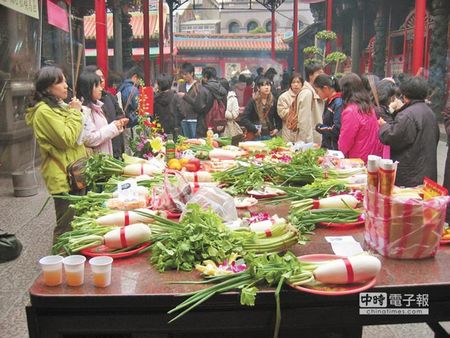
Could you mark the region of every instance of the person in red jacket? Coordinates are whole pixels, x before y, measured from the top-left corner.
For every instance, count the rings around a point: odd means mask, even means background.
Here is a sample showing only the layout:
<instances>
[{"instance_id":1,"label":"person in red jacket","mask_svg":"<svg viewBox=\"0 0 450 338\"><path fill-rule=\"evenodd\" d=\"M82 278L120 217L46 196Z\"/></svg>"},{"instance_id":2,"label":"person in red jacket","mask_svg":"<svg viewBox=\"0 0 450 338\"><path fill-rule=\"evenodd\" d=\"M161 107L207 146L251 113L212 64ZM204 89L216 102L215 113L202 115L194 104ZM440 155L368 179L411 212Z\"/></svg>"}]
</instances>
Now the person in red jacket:
<instances>
[{"instance_id":1,"label":"person in red jacket","mask_svg":"<svg viewBox=\"0 0 450 338\"><path fill-rule=\"evenodd\" d=\"M447 154L445 167L444 178L444 185L448 190L450 193L450 96L449 96L445 110L443 114L444 114L444 124L447 136ZM447 211L446 222L450 224L450 206L447 206Z\"/></svg>"},{"instance_id":2,"label":"person in red jacket","mask_svg":"<svg viewBox=\"0 0 450 338\"><path fill-rule=\"evenodd\" d=\"M356 74L352 73L346 75L341 79L340 84L343 99L345 107L341 116L341 129L338 144L338 149L344 153L345 157L350 158L360 158L366 162L369 155L383 156L383 146L379 139L378 134L379 128L377 118L368 93L363 84L360 77Z\"/></svg>"}]
</instances>

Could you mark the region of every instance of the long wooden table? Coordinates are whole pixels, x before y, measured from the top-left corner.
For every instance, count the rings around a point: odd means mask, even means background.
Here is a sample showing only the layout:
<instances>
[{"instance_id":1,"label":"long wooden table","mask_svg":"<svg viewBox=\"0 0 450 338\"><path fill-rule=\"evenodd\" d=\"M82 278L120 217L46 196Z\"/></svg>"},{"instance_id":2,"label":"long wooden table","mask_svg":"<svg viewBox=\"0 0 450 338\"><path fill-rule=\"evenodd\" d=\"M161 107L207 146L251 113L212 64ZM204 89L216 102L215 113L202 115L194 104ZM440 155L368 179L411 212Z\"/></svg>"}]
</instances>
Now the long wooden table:
<instances>
[{"instance_id":1,"label":"long wooden table","mask_svg":"<svg viewBox=\"0 0 450 338\"><path fill-rule=\"evenodd\" d=\"M257 295L255 307L240 306L238 292L231 292L214 297L173 323L167 324L172 317L166 313L186 298L182 294L199 289L201 285L169 284L173 281L199 280L198 272L187 273L175 272L158 273L148 262L146 255L114 261L113 266L112 285L103 289L92 286L91 271L87 265L85 285L78 287L69 287L65 285L46 288L40 275L30 289L30 304L27 308L27 314L30 337L175 337L272 337L275 320L274 288L264 288ZM423 309L429 309L429 315L360 315L360 294L342 296L323 296L300 292L286 285L281 292L282 317L280 337L328 337L335 331L334 337L360 337L363 325L427 322L439 337L446 335L437 322L450 320L450 248L441 246L435 257L421 260L397 260L380 257L383 265L375 287L367 292L386 293L388 298L402 297L411 299L410 295L428 297L428 306L421 305ZM318 229L306 245L296 246L293 250L296 255L332 253L330 244L325 241L324 236L350 235L363 244L363 227L344 230Z\"/></svg>"}]
</instances>

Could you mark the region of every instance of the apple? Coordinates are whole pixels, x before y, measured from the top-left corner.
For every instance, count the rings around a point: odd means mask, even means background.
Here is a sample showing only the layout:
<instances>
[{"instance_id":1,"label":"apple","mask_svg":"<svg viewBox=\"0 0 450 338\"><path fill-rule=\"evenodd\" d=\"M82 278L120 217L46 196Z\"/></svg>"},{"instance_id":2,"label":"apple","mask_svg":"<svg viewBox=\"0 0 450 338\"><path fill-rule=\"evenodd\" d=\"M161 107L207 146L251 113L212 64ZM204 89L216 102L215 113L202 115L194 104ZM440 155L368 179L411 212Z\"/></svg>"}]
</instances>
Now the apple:
<instances>
[{"instance_id":1,"label":"apple","mask_svg":"<svg viewBox=\"0 0 450 338\"><path fill-rule=\"evenodd\" d=\"M196 158L193 158L189 160L187 164L191 164L195 166L196 170L194 171L196 171L200 170L201 166L200 160Z\"/></svg>"}]
</instances>

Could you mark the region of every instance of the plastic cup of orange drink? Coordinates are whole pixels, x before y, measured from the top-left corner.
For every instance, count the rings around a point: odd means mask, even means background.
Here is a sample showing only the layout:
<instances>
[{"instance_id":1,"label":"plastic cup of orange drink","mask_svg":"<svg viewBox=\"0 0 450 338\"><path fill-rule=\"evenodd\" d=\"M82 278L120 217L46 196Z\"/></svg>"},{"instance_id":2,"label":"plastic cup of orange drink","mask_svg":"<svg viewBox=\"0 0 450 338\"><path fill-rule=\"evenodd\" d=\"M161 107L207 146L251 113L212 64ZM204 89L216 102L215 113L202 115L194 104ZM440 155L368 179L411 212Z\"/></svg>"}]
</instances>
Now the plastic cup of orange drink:
<instances>
[{"instance_id":1,"label":"plastic cup of orange drink","mask_svg":"<svg viewBox=\"0 0 450 338\"><path fill-rule=\"evenodd\" d=\"M111 283L111 272L113 259L108 256L98 256L90 259L89 261L91 268L93 276L93 282L94 286L99 287L108 287Z\"/></svg>"},{"instance_id":2,"label":"plastic cup of orange drink","mask_svg":"<svg viewBox=\"0 0 450 338\"><path fill-rule=\"evenodd\" d=\"M58 255L49 255L51 256L46 256L40 259L39 262L41 266L43 273L44 283L48 286L57 286L62 284L62 267L63 257Z\"/></svg>"},{"instance_id":3,"label":"plastic cup of orange drink","mask_svg":"<svg viewBox=\"0 0 450 338\"><path fill-rule=\"evenodd\" d=\"M84 282L84 276L85 264L86 258L81 255L70 255L72 256L65 257L63 261L66 280L67 286L81 286Z\"/></svg>"}]
</instances>

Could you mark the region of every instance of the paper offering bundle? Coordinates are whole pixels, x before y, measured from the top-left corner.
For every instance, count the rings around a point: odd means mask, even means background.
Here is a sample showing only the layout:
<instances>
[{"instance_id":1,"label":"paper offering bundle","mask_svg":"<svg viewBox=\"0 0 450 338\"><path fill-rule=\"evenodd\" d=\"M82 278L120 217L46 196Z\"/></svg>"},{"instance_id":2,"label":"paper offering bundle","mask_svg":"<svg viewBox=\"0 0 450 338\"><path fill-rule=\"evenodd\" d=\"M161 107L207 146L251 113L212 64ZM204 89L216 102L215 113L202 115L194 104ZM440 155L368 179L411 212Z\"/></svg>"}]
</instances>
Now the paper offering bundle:
<instances>
[{"instance_id":1,"label":"paper offering bundle","mask_svg":"<svg viewBox=\"0 0 450 338\"><path fill-rule=\"evenodd\" d=\"M386 196L374 191L367 190L365 198L365 206L366 218L364 238L367 243L380 254L387 257L405 259L416 259L434 256L438 248L444 224L446 209L449 198L448 196L439 196L428 200L424 200L415 198L406 198L402 196Z\"/></svg>"},{"instance_id":2,"label":"paper offering bundle","mask_svg":"<svg viewBox=\"0 0 450 338\"><path fill-rule=\"evenodd\" d=\"M366 243L383 256L402 259L417 259L434 256L438 248L444 224L447 205L450 199L447 191L436 183L426 178L423 187L411 188L402 188L394 187L396 164L389 160L383 160L369 156L368 163L368 184L364 201L365 213L365 231L364 235Z\"/></svg>"}]
</instances>

